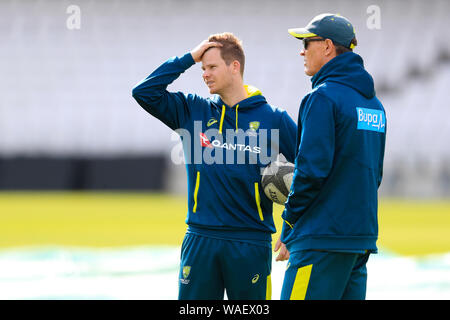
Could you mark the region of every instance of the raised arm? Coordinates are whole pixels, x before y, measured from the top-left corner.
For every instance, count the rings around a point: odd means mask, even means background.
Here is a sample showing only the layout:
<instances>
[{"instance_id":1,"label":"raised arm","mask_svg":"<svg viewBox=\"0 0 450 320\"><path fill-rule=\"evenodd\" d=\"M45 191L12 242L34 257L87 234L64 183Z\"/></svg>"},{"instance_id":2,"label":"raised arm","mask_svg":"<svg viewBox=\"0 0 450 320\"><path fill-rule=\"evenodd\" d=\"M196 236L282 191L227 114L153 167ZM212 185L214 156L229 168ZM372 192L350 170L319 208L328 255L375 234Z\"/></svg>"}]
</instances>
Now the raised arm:
<instances>
[{"instance_id":1,"label":"raised arm","mask_svg":"<svg viewBox=\"0 0 450 320\"><path fill-rule=\"evenodd\" d=\"M167 87L189 68L196 63L200 61L203 54L208 48L221 44L204 41L190 52L180 57L172 57L164 63L146 78L137 84L132 91L132 95L142 108L160 120L172 129L181 128L190 116L189 100L194 99L193 95L187 95L181 92L171 92L167 91Z\"/></svg>"}]
</instances>

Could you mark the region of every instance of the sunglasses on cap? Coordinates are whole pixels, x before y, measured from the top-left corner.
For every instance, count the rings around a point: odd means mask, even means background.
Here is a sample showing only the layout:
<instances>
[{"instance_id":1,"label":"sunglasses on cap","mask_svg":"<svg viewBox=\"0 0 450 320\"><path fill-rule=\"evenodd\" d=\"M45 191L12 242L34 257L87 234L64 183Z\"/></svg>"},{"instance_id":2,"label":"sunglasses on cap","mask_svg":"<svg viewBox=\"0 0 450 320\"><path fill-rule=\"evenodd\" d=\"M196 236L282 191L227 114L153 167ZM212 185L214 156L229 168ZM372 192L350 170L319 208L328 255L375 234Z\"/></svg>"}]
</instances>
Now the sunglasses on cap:
<instances>
[{"instance_id":1,"label":"sunglasses on cap","mask_svg":"<svg viewBox=\"0 0 450 320\"><path fill-rule=\"evenodd\" d=\"M304 38L302 39L304 48L306 51L308 48L309 43L315 41L324 41L327 39L321 38Z\"/></svg>"}]
</instances>

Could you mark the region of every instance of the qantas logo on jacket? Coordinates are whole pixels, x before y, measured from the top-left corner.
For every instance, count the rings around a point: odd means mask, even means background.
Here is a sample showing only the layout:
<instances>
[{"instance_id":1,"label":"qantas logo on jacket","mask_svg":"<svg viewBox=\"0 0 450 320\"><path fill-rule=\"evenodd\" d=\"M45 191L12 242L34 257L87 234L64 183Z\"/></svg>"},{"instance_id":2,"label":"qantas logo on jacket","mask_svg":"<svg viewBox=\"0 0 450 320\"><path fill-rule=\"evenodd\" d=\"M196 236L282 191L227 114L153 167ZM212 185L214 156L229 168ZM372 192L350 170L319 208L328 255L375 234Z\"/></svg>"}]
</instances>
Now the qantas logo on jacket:
<instances>
[{"instance_id":1,"label":"qantas logo on jacket","mask_svg":"<svg viewBox=\"0 0 450 320\"><path fill-rule=\"evenodd\" d=\"M213 148L213 147L222 148L228 150L246 151L258 154L261 153L261 148L257 146L251 146L243 144L241 144L223 143L218 140L214 139L213 141L210 141L204 133L200 133L200 139L201 145L202 147Z\"/></svg>"},{"instance_id":2,"label":"qantas logo on jacket","mask_svg":"<svg viewBox=\"0 0 450 320\"><path fill-rule=\"evenodd\" d=\"M207 137L204 133L200 133L200 139L202 147L214 148L213 147L211 143Z\"/></svg>"}]
</instances>

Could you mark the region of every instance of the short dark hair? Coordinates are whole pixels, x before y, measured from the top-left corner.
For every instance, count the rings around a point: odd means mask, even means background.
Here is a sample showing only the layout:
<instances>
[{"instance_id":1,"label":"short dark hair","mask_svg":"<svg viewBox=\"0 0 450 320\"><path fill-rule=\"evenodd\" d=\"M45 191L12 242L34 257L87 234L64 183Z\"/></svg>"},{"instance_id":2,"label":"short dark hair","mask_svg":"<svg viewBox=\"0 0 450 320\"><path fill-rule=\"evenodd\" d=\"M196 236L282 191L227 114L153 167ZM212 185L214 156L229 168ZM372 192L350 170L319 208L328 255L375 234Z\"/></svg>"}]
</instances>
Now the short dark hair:
<instances>
[{"instance_id":1,"label":"short dark hair","mask_svg":"<svg viewBox=\"0 0 450 320\"><path fill-rule=\"evenodd\" d=\"M214 34L209 37L208 41L221 43L223 45L217 48L220 50L222 58L228 66L232 61L237 60L240 64L240 72L242 77L244 72L245 57L244 52L242 46L242 41L233 34L229 32L218 34Z\"/></svg>"},{"instance_id":2,"label":"short dark hair","mask_svg":"<svg viewBox=\"0 0 450 320\"><path fill-rule=\"evenodd\" d=\"M344 46L336 43L334 43L335 47L336 55L339 55L344 53L347 52L353 51L353 49ZM357 45L357 41L356 38L353 38L351 42L351 45L355 46Z\"/></svg>"}]
</instances>

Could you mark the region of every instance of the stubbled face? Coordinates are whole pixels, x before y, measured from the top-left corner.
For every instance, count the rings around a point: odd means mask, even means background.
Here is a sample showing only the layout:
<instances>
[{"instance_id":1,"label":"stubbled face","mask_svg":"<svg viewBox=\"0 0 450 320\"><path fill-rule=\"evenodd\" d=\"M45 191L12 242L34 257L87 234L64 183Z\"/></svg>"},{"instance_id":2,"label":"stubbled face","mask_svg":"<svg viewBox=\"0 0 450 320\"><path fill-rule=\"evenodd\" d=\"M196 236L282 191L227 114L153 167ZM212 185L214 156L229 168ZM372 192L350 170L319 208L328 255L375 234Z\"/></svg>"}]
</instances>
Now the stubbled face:
<instances>
[{"instance_id":1,"label":"stubbled face","mask_svg":"<svg viewBox=\"0 0 450 320\"><path fill-rule=\"evenodd\" d=\"M324 42L320 41L313 41L308 44L306 50L304 47L300 53L300 55L304 57L304 70L306 75L310 76L314 76L320 69L324 63L324 47L323 49Z\"/></svg>"},{"instance_id":2,"label":"stubbled face","mask_svg":"<svg viewBox=\"0 0 450 320\"><path fill-rule=\"evenodd\" d=\"M208 87L211 94L219 94L219 95L229 87L231 86L232 80L232 68L231 63L228 67L225 62L222 58L220 54L220 49L216 48L211 48L204 53L202 57L202 67L203 73L202 77Z\"/></svg>"}]
</instances>

